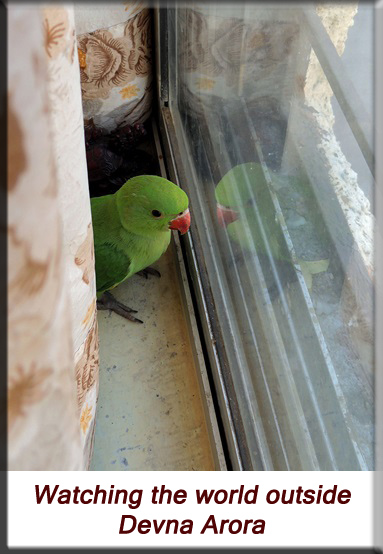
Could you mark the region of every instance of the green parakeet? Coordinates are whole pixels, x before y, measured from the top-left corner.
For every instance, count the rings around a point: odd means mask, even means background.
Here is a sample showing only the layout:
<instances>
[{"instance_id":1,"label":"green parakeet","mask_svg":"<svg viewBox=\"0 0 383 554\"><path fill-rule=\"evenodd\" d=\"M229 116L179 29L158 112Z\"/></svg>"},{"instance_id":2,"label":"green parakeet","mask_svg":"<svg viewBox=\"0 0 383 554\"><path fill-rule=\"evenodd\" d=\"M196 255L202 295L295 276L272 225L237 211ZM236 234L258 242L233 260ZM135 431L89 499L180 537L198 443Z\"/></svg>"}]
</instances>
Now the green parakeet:
<instances>
[{"instance_id":1,"label":"green parakeet","mask_svg":"<svg viewBox=\"0 0 383 554\"><path fill-rule=\"evenodd\" d=\"M281 269L285 279L289 282L290 278L294 279L291 257L284 243L282 232L276 222L276 214L274 205L271 198L261 165L253 162L238 165L229 170L216 186L215 193L217 204L217 218L220 225L226 227L229 237L239 244L244 251L256 251L261 258L266 256L266 248L255 212L255 205L258 208L267 240L273 259ZM308 288L311 289L312 275L327 270L330 260L309 261L298 259ZM271 171L271 180L277 182L278 176Z\"/></svg>"},{"instance_id":2,"label":"green parakeet","mask_svg":"<svg viewBox=\"0 0 383 554\"><path fill-rule=\"evenodd\" d=\"M190 227L190 213L188 207L188 198L185 192L173 183L163 178L156 176L145 175L131 178L114 194L91 198L91 204L94 238L97 296L97 305L99 309L109 309L132 321L143 323L130 314L136 312L116 300L108 291L135 274L141 272L147 268L153 272L148 266L153 263L166 251L171 239L171 229L178 230L184 235Z\"/></svg>"}]
</instances>

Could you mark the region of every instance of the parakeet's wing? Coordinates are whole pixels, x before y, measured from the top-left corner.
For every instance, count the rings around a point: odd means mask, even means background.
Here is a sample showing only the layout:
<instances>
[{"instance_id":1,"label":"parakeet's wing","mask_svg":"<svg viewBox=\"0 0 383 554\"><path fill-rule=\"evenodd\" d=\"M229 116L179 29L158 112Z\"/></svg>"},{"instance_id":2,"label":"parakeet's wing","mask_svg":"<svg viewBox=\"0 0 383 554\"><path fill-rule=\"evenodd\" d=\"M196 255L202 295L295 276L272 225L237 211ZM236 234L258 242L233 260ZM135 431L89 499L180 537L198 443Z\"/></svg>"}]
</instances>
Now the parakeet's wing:
<instances>
[{"instance_id":1,"label":"parakeet's wing","mask_svg":"<svg viewBox=\"0 0 383 554\"><path fill-rule=\"evenodd\" d=\"M96 280L97 292L100 293L110 289L117 285L127 277L131 264L130 258L121 249L117 248L115 244L104 242L105 243L95 245L96 253Z\"/></svg>"}]
</instances>

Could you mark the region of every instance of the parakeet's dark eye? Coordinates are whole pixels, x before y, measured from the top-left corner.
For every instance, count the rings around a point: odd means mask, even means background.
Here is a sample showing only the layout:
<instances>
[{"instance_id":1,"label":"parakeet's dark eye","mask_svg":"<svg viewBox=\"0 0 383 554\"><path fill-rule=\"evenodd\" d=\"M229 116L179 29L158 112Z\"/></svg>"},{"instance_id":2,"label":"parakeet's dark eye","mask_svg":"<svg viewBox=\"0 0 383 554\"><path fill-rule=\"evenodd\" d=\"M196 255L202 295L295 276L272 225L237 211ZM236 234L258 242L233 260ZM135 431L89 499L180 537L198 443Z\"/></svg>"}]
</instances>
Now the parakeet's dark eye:
<instances>
[{"instance_id":1,"label":"parakeet's dark eye","mask_svg":"<svg viewBox=\"0 0 383 554\"><path fill-rule=\"evenodd\" d=\"M151 212L153 216L157 218L161 217L161 215L162 215L160 211L156 210L154 210Z\"/></svg>"},{"instance_id":2,"label":"parakeet's dark eye","mask_svg":"<svg viewBox=\"0 0 383 554\"><path fill-rule=\"evenodd\" d=\"M177 215L181 216L183 213L184 212L181 212Z\"/></svg>"}]
</instances>

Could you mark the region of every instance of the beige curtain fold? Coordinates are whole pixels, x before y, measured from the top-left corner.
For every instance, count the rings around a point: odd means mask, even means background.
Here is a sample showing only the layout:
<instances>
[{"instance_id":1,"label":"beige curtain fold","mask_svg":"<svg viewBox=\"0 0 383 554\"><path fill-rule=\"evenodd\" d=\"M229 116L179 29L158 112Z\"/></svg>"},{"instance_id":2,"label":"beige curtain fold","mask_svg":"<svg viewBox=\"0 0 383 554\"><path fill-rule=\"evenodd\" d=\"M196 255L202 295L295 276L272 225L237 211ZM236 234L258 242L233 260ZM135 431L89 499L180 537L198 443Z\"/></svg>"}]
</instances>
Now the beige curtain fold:
<instances>
[{"instance_id":1,"label":"beige curtain fold","mask_svg":"<svg viewBox=\"0 0 383 554\"><path fill-rule=\"evenodd\" d=\"M92 451L98 390L98 342L93 239L84 136L84 116L107 130L122 124L142 123L150 116L152 97L151 15L144 2L134 1L109 6L81 4L9 4L8 11L8 283L9 288L8 337L8 426L9 436L8 461L10 470L88 470Z\"/></svg>"},{"instance_id":2,"label":"beige curtain fold","mask_svg":"<svg viewBox=\"0 0 383 554\"><path fill-rule=\"evenodd\" d=\"M81 438L83 447L84 467L88 467L93 436L98 388L98 352L93 239L86 161L79 67L77 55L73 7L59 5L43 6L45 50L48 78L48 95L51 107L52 142L57 169L58 185L58 197L63 224L65 264L71 299L71 315L75 370L80 420Z\"/></svg>"},{"instance_id":3,"label":"beige curtain fold","mask_svg":"<svg viewBox=\"0 0 383 554\"><path fill-rule=\"evenodd\" d=\"M8 469L43 470L70 470L87 469L90 461L98 387L98 350L93 243L86 165L80 83L73 9L69 4L44 7L39 5L13 4L8 7L8 273L9 299L8 326Z\"/></svg>"}]
</instances>

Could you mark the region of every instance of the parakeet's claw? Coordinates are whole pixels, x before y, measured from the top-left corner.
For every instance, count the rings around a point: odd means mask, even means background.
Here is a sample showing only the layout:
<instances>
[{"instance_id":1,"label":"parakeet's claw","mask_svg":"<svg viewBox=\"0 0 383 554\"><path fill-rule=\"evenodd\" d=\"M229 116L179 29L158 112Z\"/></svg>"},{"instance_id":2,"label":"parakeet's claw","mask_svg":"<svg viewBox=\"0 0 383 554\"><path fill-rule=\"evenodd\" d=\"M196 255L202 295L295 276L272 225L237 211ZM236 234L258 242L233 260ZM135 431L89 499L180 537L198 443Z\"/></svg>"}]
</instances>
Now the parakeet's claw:
<instances>
[{"instance_id":1,"label":"parakeet's claw","mask_svg":"<svg viewBox=\"0 0 383 554\"><path fill-rule=\"evenodd\" d=\"M123 304L114 298L114 296L109 292L104 292L101 298L97 300L97 310L110 310L133 322L138 323L143 323L143 321L130 314L137 313L137 311Z\"/></svg>"},{"instance_id":2,"label":"parakeet's claw","mask_svg":"<svg viewBox=\"0 0 383 554\"><path fill-rule=\"evenodd\" d=\"M159 271L151 267L149 267L137 272L138 273L136 274L146 278L147 280L149 274L155 276L159 278L161 277L161 275Z\"/></svg>"}]
</instances>

